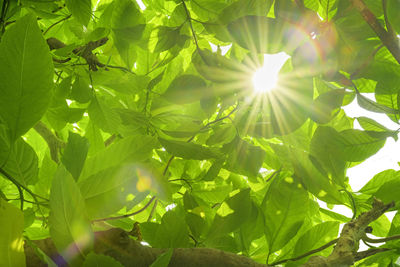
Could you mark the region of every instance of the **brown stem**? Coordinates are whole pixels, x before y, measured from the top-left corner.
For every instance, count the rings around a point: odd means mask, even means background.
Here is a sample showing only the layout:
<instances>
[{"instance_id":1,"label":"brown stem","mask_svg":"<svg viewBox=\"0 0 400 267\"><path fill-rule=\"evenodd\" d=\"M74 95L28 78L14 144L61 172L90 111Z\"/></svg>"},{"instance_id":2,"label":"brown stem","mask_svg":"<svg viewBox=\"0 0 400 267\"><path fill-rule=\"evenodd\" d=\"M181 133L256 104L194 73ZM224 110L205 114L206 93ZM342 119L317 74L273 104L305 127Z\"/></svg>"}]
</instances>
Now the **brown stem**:
<instances>
[{"instance_id":1,"label":"brown stem","mask_svg":"<svg viewBox=\"0 0 400 267\"><path fill-rule=\"evenodd\" d=\"M378 253L386 252L387 251L392 250L388 248L372 248L374 249L369 249L365 251L358 252L355 257L355 261L359 261L365 258L369 257Z\"/></svg>"},{"instance_id":2,"label":"brown stem","mask_svg":"<svg viewBox=\"0 0 400 267\"><path fill-rule=\"evenodd\" d=\"M93 50L103 45L108 41L108 40L107 36L96 41L91 41L85 45L77 48L73 50L73 53L84 58L89 66L89 69L93 71L97 71L97 67L105 67L105 65L99 61L96 55L92 53ZM59 40L55 38L52 37L47 39L48 47L49 45L50 50L62 48L66 46L64 43Z\"/></svg>"},{"instance_id":3,"label":"brown stem","mask_svg":"<svg viewBox=\"0 0 400 267\"><path fill-rule=\"evenodd\" d=\"M371 11L365 4L362 0L349 0L352 4L360 13L364 19L376 34L391 53L398 63L400 64L400 48L398 44L396 39L388 32L384 28L379 22L375 15Z\"/></svg>"},{"instance_id":4,"label":"brown stem","mask_svg":"<svg viewBox=\"0 0 400 267\"><path fill-rule=\"evenodd\" d=\"M113 217L109 217L105 218L92 220L92 222L99 222L113 220L121 219L133 216L134 215L138 214L142 212L148 208L150 204L154 201L156 197L154 195L145 206L137 211L131 213L118 216Z\"/></svg>"},{"instance_id":5,"label":"brown stem","mask_svg":"<svg viewBox=\"0 0 400 267\"><path fill-rule=\"evenodd\" d=\"M53 133L44 123L39 121L34 127L34 128L38 134L42 136L42 137L47 143L49 147L52 160L56 162L57 163L59 162L59 158L58 155L59 149L63 148L65 145L65 143L55 135Z\"/></svg>"}]
</instances>

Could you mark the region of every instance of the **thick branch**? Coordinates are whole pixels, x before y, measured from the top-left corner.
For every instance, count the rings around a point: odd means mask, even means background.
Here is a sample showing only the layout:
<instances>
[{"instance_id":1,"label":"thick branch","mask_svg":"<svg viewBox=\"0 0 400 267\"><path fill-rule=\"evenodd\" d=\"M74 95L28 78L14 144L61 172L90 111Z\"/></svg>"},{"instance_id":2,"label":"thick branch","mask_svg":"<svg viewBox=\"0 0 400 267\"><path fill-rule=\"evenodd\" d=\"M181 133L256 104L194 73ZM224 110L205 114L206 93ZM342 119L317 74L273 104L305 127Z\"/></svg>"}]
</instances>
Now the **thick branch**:
<instances>
[{"instance_id":1,"label":"thick branch","mask_svg":"<svg viewBox=\"0 0 400 267\"><path fill-rule=\"evenodd\" d=\"M382 42L387 48L391 53L398 63L400 64L400 47L396 38L384 29L384 28L379 22L376 17L371 11L365 4L362 0L350 0L353 5L360 13L364 19L378 36Z\"/></svg>"},{"instance_id":2,"label":"thick branch","mask_svg":"<svg viewBox=\"0 0 400 267\"><path fill-rule=\"evenodd\" d=\"M144 246L138 242L130 238L129 234L121 229L115 228L109 230L95 233L94 253L104 254L112 257L120 262L123 266L130 267L148 267L155 261L158 256L168 250L166 249L161 249ZM207 248L175 248L170 262L169 267L179 267L183 266L200 267L206 266L209 267L265 267L266 265L255 262L247 257L215 249ZM54 245L50 239L33 241L38 247L55 261L60 263L61 257L56 251ZM36 255L33 248L28 245L29 242L25 244L25 250L27 267L38 267L45 266Z\"/></svg>"},{"instance_id":3,"label":"thick branch","mask_svg":"<svg viewBox=\"0 0 400 267\"><path fill-rule=\"evenodd\" d=\"M99 67L105 67L105 65L98 60L97 56L92 53L93 50L103 45L108 41L108 40L107 36L103 38L93 42L92 41L87 44L83 46L81 46L73 50L73 53L84 58L88 64L90 69L91 70L96 71L98 66ZM57 49L67 46L64 43L59 40L55 38L49 38L48 37L47 42L50 48L50 50Z\"/></svg>"},{"instance_id":4,"label":"thick branch","mask_svg":"<svg viewBox=\"0 0 400 267\"><path fill-rule=\"evenodd\" d=\"M394 206L394 203L385 204L381 201L375 198L371 210L362 214L356 219L346 223L342 230L336 246L331 254L327 258L320 256L311 257L307 263L302 266L309 266L307 267L316 266L351 266L355 262L369 253L359 254L357 253L359 246L359 241L365 237L365 230L369 224L377 219L389 209Z\"/></svg>"}]
</instances>

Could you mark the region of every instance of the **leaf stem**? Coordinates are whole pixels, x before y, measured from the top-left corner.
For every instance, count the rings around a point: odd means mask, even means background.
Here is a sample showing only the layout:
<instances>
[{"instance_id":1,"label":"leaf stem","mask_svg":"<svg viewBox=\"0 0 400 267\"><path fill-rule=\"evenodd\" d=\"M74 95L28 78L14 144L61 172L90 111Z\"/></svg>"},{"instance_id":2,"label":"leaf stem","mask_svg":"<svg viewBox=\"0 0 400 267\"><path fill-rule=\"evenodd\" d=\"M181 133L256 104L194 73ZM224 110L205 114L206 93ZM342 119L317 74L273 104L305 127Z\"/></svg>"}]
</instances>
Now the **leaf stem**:
<instances>
[{"instance_id":1,"label":"leaf stem","mask_svg":"<svg viewBox=\"0 0 400 267\"><path fill-rule=\"evenodd\" d=\"M118 216L113 217L109 217L105 218L92 220L92 224L94 222L99 222L113 220L121 219L133 216L134 215L138 214L142 212L147 209L150 205L156 198L157 197L153 196L146 205L142 208L134 212Z\"/></svg>"}]
</instances>

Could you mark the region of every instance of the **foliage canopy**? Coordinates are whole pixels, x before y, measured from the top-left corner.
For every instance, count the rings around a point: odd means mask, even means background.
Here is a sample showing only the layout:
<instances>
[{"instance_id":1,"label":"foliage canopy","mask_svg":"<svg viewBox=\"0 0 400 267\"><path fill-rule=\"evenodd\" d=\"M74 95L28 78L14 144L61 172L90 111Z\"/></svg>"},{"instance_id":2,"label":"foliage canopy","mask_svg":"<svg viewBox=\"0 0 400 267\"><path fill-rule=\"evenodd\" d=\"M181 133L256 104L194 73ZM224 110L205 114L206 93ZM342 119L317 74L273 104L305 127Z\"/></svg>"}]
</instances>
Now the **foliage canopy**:
<instances>
[{"instance_id":1,"label":"foliage canopy","mask_svg":"<svg viewBox=\"0 0 400 267\"><path fill-rule=\"evenodd\" d=\"M368 117L349 118L341 108L355 100L365 110L385 114L397 124L400 120L400 49L398 38L400 31L400 0L144 0L140 4L132 0L0 0L0 266L53 266L68 263L72 266L178 266L223 266L257 266L283 264L287 266L322 266L321 262L346 266L395 266L399 256L400 216L397 212L391 223L383 213L398 210L400 201L400 172L388 169L376 175L358 192L352 191L345 170L364 161L382 148L387 138L397 139L398 131L390 130ZM253 92L252 74L263 65L263 55L281 52L290 56L280 71L278 84L269 93ZM353 219L320 207L318 200L332 205L345 205L353 210ZM363 252L357 252L359 240L384 244ZM368 99L363 93L374 93L375 100ZM363 129L354 129L355 119ZM344 230L339 234L339 225L344 223ZM137 241L145 241L150 247L143 246ZM233 253L217 254L221 250Z\"/></svg>"}]
</instances>

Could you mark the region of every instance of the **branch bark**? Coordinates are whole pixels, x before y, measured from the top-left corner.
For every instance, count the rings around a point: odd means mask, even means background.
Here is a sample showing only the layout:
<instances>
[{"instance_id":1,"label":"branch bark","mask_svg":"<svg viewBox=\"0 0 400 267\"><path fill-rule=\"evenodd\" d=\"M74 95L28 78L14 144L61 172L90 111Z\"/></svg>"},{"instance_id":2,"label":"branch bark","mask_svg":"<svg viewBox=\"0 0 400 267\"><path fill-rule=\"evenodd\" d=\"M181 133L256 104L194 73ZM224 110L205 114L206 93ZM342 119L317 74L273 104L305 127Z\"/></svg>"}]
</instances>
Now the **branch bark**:
<instances>
[{"instance_id":1,"label":"branch bark","mask_svg":"<svg viewBox=\"0 0 400 267\"><path fill-rule=\"evenodd\" d=\"M369 224L377 219L389 209L394 206L394 203L385 204L381 201L375 198L371 210L362 214L356 219L346 223L342 230L336 246L331 254L327 257L317 256L311 257L307 263L303 265L304 267L319 266L350 266L354 264L354 262L361 259L360 254L357 254L360 240L365 237L365 230ZM383 251L376 251L375 254L381 252Z\"/></svg>"},{"instance_id":2,"label":"branch bark","mask_svg":"<svg viewBox=\"0 0 400 267\"><path fill-rule=\"evenodd\" d=\"M397 40L395 36L386 31L382 25L381 25L376 17L366 5L362 0L349 0L352 4L360 13L364 19L369 25L376 34L391 53L398 63L400 64L400 47Z\"/></svg>"},{"instance_id":3,"label":"branch bark","mask_svg":"<svg viewBox=\"0 0 400 267\"><path fill-rule=\"evenodd\" d=\"M128 233L121 229L117 228L95 233L94 253L108 255L120 262L123 266L130 267L148 267L156 260L158 256L167 251L167 249L152 248L142 245L137 241L133 240ZM209 248L175 248L170 262L169 267L179 267L183 266L200 267L206 266L209 267L265 267L265 264L258 263L244 256ZM27 244L32 242L53 259L60 266L67 266L66 263L56 251L54 244L50 239L31 241L25 244L25 250L27 267L42 267L46 266L35 253L35 249Z\"/></svg>"},{"instance_id":4,"label":"branch bark","mask_svg":"<svg viewBox=\"0 0 400 267\"><path fill-rule=\"evenodd\" d=\"M97 67L105 67L105 65L98 60L97 56L92 53L93 50L103 45L108 41L108 40L107 36L96 41L92 41L87 44L83 46L81 46L73 50L73 53L84 58L88 64L91 71L97 71ZM50 50L62 48L66 46L64 43L59 40L55 38L52 37L47 39L47 43L50 49Z\"/></svg>"}]
</instances>

